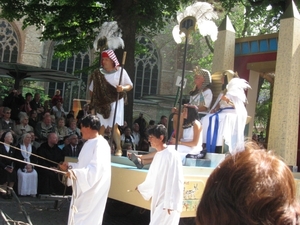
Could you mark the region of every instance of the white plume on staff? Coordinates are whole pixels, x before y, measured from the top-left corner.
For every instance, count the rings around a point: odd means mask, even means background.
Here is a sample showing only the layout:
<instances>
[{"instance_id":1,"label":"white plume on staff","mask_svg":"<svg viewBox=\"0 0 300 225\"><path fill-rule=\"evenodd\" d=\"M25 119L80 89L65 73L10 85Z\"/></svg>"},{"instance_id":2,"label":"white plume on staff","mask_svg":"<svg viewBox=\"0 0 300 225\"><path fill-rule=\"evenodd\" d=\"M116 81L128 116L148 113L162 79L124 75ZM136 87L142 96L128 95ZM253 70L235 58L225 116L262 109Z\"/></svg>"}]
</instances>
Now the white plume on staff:
<instances>
[{"instance_id":1,"label":"white plume on staff","mask_svg":"<svg viewBox=\"0 0 300 225\"><path fill-rule=\"evenodd\" d=\"M206 36L209 35L214 42L217 39L218 29L214 21L211 20L215 19L219 18L218 17L216 13L215 13L211 4L204 2L197 2L187 7L184 11L177 14L177 18L178 24L180 24L181 21L188 16L191 16L196 18L198 28L199 32L202 36ZM172 34L175 41L178 44L182 42L182 38L185 37L185 34L180 32L180 30L179 25L177 25L173 28Z\"/></svg>"},{"instance_id":2,"label":"white plume on staff","mask_svg":"<svg viewBox=\"0 0 300 225\"><path fill-rule=\"evenodd\" d=\"M100 31L96 38L93 44L95 51L101 52L102 51L106 48L113 50L114 50L118 48L124 48L124 42L122 38L122 32L118 25L116 21L111 21L113 22L104 22L100 28L99 29Z\"/></svg>"}]
</instances>

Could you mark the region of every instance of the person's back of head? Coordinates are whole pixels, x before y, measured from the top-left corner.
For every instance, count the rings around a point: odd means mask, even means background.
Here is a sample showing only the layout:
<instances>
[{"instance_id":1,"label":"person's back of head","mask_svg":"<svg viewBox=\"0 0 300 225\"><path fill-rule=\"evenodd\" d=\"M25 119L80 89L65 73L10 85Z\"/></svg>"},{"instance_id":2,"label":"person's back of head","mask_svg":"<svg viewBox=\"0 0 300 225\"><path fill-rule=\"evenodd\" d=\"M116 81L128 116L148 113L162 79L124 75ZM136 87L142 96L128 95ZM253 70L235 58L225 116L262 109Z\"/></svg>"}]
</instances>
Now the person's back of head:
<instances>
[{"instance_id":1,"label":"person's back of head","mask_svg":"<svg viewBox=\"0 0 300 225\"><path fill-rule=\"evenodd\" d=\"M208 179L200 202L197 211L196 221L198 225L218 225L241 224L254 225L259 224L263 225L276 224L299 224L299 220L300 208L296 198L296 191L294 177L287 165L272 153L259 149L257 145L252 143L247 145L245 150L227 158L215 169Z\"/></svg>"},{"instance_id":2,"label":"person's back of head","mask_svg":"<svg viewBox=\"0 0 300 225\"><path fill-rule=\"evenodd\" d=\"M94 130L99 131L100 127L100 121L98 117L94 115L89 115L85 117L81 120L81 127L91 128L89 129Z\"/></svg>"}]
</instances>

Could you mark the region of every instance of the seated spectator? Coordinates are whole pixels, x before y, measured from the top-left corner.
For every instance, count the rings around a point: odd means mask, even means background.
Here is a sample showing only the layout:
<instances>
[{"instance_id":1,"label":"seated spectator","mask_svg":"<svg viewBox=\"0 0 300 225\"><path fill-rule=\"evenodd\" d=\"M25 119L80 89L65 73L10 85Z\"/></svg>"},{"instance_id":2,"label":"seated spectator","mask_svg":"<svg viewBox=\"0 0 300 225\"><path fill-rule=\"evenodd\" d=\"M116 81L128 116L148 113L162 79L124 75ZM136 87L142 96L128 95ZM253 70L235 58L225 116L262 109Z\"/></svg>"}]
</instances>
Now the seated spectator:
<instances>
[{"instance_id":1,"label":"seated spectator","mask_svg":"<svg viewBox=\"0 0 300 225\"><path fill-rule=\"evenodd\" d=\"M35 93L33 100L30 103L31 108L33 111L34 109L37 114L37 119L38 121L42 120L42 115L44 112L44 108L42 104L40 99L40 95L39 93Z\"/></svg>"},{"instance_id":2,"label":"seated spectator","mask_svg":"<svg viewBox=\"0 0 300 225\"><path fill-rule=\"evenodd\" d=\"M61 102L57 102L55 106L53 106L51 110L51 114L53 114L54 115L56 119L61 117L65 117L66 116L66 112L64 110Z\"/></svg>"},{"instance_id":3,"label":"seated spectator","mask_svg":"<svg viewBox=\"0 0 300 225\"><path fill-rule=\"evenodd\" d=\"M15 183L17 179L16 172L14 164L14 161L10 159L2 157L0 157L0 184L6 186L4 187L8 187L13 188ZM15 157L15 149L11 146L13 142L13 137L11 132L7 131L7 132L2 133L0 141L3 143L0 143L0 154L11 157ZM7 199L8 198L12 198L12 194L10 189L6 189L6 194L2 194L2 197Z\"/></svg>"},{"instance_id":4,"label":"seated spectator","mask_svg":"<svg viewBox=\"0 0 300 225\"><path fill-rule=\"evenodd\" d=\"M132 145L132 149L135 149L135 140L132 134L131 135L131 130L128 126L125 130L124 134L121 135L121 146L122 146L127 143L130 143Z\"/></svg>"},{"instance_id":5,"label":"seated spectator","mask_svg":"<svg viewBox=\"0 0 300 225\"><path fill-rule=\"evenodd\" d=\"M168 125L168 117L164 115L162 115L160 119L160 122L157 124L161 124L164 125L167 129ZM174 129L176 129L175 127Z\"/></svg>"},{"instance_id":6,"label":"seated spectator","mask_svg":"<svg viewBox=\"0 0 300 225\"><path fill-rule=\"evenodd\" d=\"M18 116L20 111L20 107L24 104L25 101L23 96L22 96L21 92L12 88L8 96L5 97L3 102L3 106L7 107L11 109L11 119L18 122L19 118Z\"/></svg>"},{"instance_id":7,"label":"seated spectator","mask_svg":"<svg viewBox=\"0 0 300 225\"><path fill-rule=\"evenodd\" d=\"M69 112L66 117L66 126L68 127L70 125L70 121L71 121L75 119L74 115L74 111L72 110L70 111ZM77 120L77 124L78 126L78 122ZM79 129L81 128L79 127L78 127Z\"/></svg>"},{"instance_id":8,"label":"seated spectator","mask_svg":"<svg viewBox=\"0 0 300 225\"><path fill-rule=\"evenodd\" d=\"M36 141L36 137L34 132L29 132L29 133L31 136L31 145L35 147L37 150L40 146L42 144Z\"/></svg>"},{"instance_id":9,"label":"seated spectator","mask_svg":"<svg viewBox=\"0 0 300 225\"><path fill-rule=\"evenodd\" d=\"M81 141L81 143L79 143L78 136L75 134L71 134L73 135L70 135L68 139L69 139L69 144L64 147L63 150L65 156L78 157L80 152L83 145Z\"/></svg>"},{"instance_id":10,"label":"seated spectator","mask_svg":"<svg viewBox=\"0 0 300 225\"><path fill-rule=\"evenodd\" d=\"M38 163L39 164L46 167L53 168L57 168L58 163L64 161L64 158L63 151L61 151L57 144L58 142L58 138L56 134L57 133L50 133L47 138L47 142L40 144L42 145L38 148L37 153L41 158L39 158ZM37 168L38 176L38 193L41 194L63 194L63 190L64 188L62 184L59 180L58 175L55 171L48 170L41 168Z\"/></svg>"},{"instance_id":11,"label":"seated spectator","mask_svg":"<svg viewBox=\"0 0 300 225\"><path fill-rule=\"evenodd\" d=\"M20 120L20 124L19 124L15 126L15 130L14 130L17 137L18 143L22 135L29 132L33 132L34 131L33 127L32 127L27 123L29 122L28 117L27 115L21 115Z\"/></svg>"},{"instance_id":12,"label":"seated spectator","mask_svg":"<svg viewBox=\"0 0 300 225\"><path fill-rule=\"evenodd\" d=\"M51 121L52 126L55 127L56 125L56 119L54 115L50 115Z\"/></svg>"},{"instance_id":13,"label":"seated spectator","mask_svg":"<svg viewBox=\"0 0 300 225\"><path fill-rule=\"evenodd\" d=\"M148 135L147 130L148 130L147 128L144 132L144 134L140 141L140 145L138 150L141 151L149 152L150 144L150 142L148 140ZM152 127L154 127L154 125L152 126L150 126L149 129Z\"/></svg>"},{"instance_id":14,"label":"seated spectator","mask_svg":"<svg viewBox=\"0 0 300 225\"><path fill-rule=\"evenodd\" d=\"M20 110L21 112L25 112L28 116L29 114L29 113L32 109L30 103L32 99L32 97L33 97L31 93L26 93L25 97L25 101L23 105L21 105Z\"/></svg>"},{"instance_id":15,"label":"seated spectator","mask_svg":"<svg viewBox=\"0 0 300 225\"><path fill-rule=\"evenodd\" d=\"M125 143L122 145L122 149L125 150L133 150L132 145L131 143Z\"/></svg>"},{"instance_id":16,"label":"seated spectator","mask_svg":"<svg viewBox=\"0 0 300 225\"><path fill-rule=\"evenodd\" d=\"M124 120L124 122L122 126L118 126L118 128L120 132L121 135L124 134L125 130L127 127L128 126L127 121Z\"/></svg>"},{"instance_id":17,"label":"seated spectator","mask_svg":"<svg viewBox=\"0 0 300 225\"><path fill-rule=\"evenodd\" d=\"M36 110L31 110L29 114L29 120L28 124L35 129L38 122L39 122L38 119L38 115Z\"/></svg>"},{"instance_id":18,"label":"seated spectator","mask_svg":"<svg viewBox=\"0 0 300 225\"><path fill-rule=\"evenodd\" d=\"M11 109L7 107L4 107L3 110L3 114L4 114L0 121L0 130L6 131L10 131L13 135L15 135L15 131L14 133L15 127L15 121L11 119Z\"/></svg>"},{"instance_id":19,"label":"seated spectator","mask_svg":"<svg viewBox=\"0 0 300 225\"><path fill-rule=\"evenodd\" d=\"M72 110L71 109L67 115L66 114L66 119L76 118L74 116L74 111Z\"/></svg>"},{"instance_id":20,"label":"seated spectator","mask_svg":"<svg viewBox=\"0 0 300 225\"><path fill-rule=\"evenodd\" d=\"M80 129L81 120L85 117L91 114L89 106L89 104L85 104L82 110L79 110L77 116L76 115L77 123L77 127Z\"/></svg>"},{"instance_id":21,"label":"seated spectator","mask_svg":"<svg viewBox=\"0 0 300 225\"><path fill-rule=\"evenodd\" d=\"M50 113L51 112L51 108L50 105L49 100L45 100L44 103L44 107L43 105L44 111L44 115L46 113Z\"/></svg>"},{"instance_id":22,"label":"seated spectator","mask_svg":"<svg viewBox=\"0 0 300 225\"><path fill-rule=\"evenodd\" d=\"M77 115L76 117L77 121L77 125L81 124L78 122L83 118L90 114L89 104L85 104L82 110L79 110Z\"/></svg>"},{"instance_id":23,"label":"seated spectator","mask_svg":"<svg viewBox=\"0 0 300 225\"><path fill-rule=\"evenodd\" d=\"M132 135L134 138L135 143L134 141L134 143L135 147L133 148L138 149L140 149L140 144L141 138L139 125L138 123L134 123L133 126ZM144 135L144 134L142 135L143 137ZM144 132L145 133L145 129Z\"/></svg>"},{"instance_id":24,"label":"seated spectator","mask_svg":"<svg viewBox=\"0 0 300 225\"><path fill-rule=\"evenodd\" d=\"M74 119L73 118L70 122L68 129L68 135L75 134L79 137L80 140L81 138L81 132L79 128L77 126L76 120Z\"/></svg>"},{"instance_id":25,"label":"seated spectator","mask_svg":"<svg viewBox=\"0 0 300 225\"><path fill-rule=\"evenodd\" d=\"M284 162L273 154L261 149L254 143L247 143L245 150L229 156L222 162L216 168L208 178L204 191L197 209L196 220L197 224L202 225L230 225L232 224L263 225L278 224L276 225L291 224L300 224L300 206L296 194L296 190L294 177L289 168Z\"/></svg>"},{"instance_id":26,"label":"seated spectator","mask_svg":"<svg viewBox=\"0 0 300 225\"><path fill-rule=\"evenodd\" d=\"M134 123L137 123L139 126L140 137L143 137L145 129L146 129L147 125L147 123L143 116L143 114L144 113L140 112L139 116L135 121L134 119Z\"/></svg>"},{"instance_id":27,"label":"seated spectator","mask_svg":"<svg viewBox=\"0 0 300 225\"><path fill-rule=\"evenodd\" d=\"M150 120L149 123L149 124L148 128L153 127L155 125L155 121L154 120Z\"/></svg>"},{"instance_id":28,"label":"seated spectator","mask_svg":"<svg viewBox=\"0 0 300 225\"><path fill-rule=\"evenodd\" d=\"M61 95L60 94L60 90L56 90L55 94L52 98L51 100L52 106L56 106L58 102L63 103L63 99Z\"/></svg>"},{"instance_id":29,"label":"seated spectator","mask_svg":"<svg viewBox=\"0 0 300 225\"><path fill-rule=\"evenodd\" d=\"M65 136L63 139L63 143L59 144L58 143L58 147L62 150L64 150L62 149L70 143L70 141L69 136Z\"/></svg>"},{"instance_id":30,"label":"seated spectator","mask_svg":"<svg viewBox=\"0 0 300 225\"><path fill-rule=\"evenodd\" d=\"M110 141L112 129L111 127L106 127L104 132L103 136L109 143Z\"/></svg>"},{"instance_id":31,"label":"seated spectator","mask_svg":"<svg viewBox=\"0 0 300 225\"><path fill-rule=\"evenodd\" d=\"M68 129L65 125L65 119L62 117L57 119L57 123L55 127L55 132L58 136L59 141L58 142L59 145L63 143L63 140L65 136L68 136Z\"/></svg>"},{"instance_id":32,"label":"seated spectator","mask_svg":"<svg viewBox=\"0 0 300 225\"><path fill-rule=\"evenodd\" d=\"M36 149L31 143L32 138L30 133L26 133L22 135L20 144L17 145L18 148L22 150L23 151L17 150L15 156L16 158L26 162L27 163L16 162L16 166L18 181L18 194L22 196L28 196L26 195L36 196L37 192L37 188L38 176L36 171L31 163L37 163L37 157L31 154L36 154Z\"/></svg>"},{"instance_id":33,"label":"seated spectator","mask_svg":"<svg viewBox=\"0 0 300 225\"><path fill-rule=\"evenodd\" d=\"M48 135L55 132L55 128L52 124L50 115L46 114L45 113L43 120L43 121L38 122L38 123L35 130L35 134L37 138L37 141L41 143L46 142L48 139Z\"/></svg>"}]
</instances>

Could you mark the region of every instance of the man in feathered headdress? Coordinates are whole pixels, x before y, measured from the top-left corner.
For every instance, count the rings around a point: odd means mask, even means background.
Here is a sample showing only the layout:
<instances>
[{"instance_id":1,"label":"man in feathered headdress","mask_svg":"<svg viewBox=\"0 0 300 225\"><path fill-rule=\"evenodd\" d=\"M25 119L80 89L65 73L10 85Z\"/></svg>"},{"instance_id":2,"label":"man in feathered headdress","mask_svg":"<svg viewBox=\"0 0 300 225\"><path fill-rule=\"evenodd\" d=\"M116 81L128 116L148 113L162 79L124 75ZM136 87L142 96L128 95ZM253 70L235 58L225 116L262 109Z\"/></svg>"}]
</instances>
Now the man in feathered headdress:
<instances>
[{"instance_id":1,"label":"man in feathered headdress","mask_svg":"<svg viewBox=\"0 0 300 225\"><path fill-rule=\"evenodd\" d=\"M102 26L99 34L94 43L94 48L101 51L101 55L100 60L101 66L100 70L97 70L92 74L89 89L91 92L91 105L100 120L101 126L99 133L103 135L107 127L113 127L113 139L116 145L116 150L115 155L121 156L122 154L120 135L117 125L122 126L124 122L124 96L125 92L129 91L133 88L133 84L128 75L125 69L121 68L118 60L113 50L119 47L125 47L121 37L121 33L116 22L105 22ZM114 115L115 117L115 122L113 125ZM115 109L117 106L116 115L115 113Z\"/></svg>"}]
</instances>

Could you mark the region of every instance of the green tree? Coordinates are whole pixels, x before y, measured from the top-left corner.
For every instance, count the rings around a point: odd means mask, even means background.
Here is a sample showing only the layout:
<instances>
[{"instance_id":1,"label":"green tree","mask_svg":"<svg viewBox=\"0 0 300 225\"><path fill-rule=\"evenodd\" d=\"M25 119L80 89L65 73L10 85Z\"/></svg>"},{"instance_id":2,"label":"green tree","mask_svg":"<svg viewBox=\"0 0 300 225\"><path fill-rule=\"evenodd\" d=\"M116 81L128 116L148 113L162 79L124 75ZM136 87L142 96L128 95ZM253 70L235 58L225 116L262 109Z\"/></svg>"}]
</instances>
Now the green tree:
<instances>
[{"instance_id":1,"label":"green tree","mask_svg":"<svg viewBox=\"0 0 300 225\"><path fill-rule=\"evenodd\" d=\"M274 33L278 31L279 27L280 16L284 13L288 6L291 4L292 0L271 0L273 1L265 0L218 0L217 2L221 3L224 11L232 20L236 30L237 37L243 37L257 35L261 34ZM296 4L300 1L297 0L293 0Z\"/></svg>"},{"instance_id":2,"label":"green tree","mask_svg":"<svg viewBox=\"0 0 300 225\"><path fill-rule=\"evenodd\" d=\"M90 0L28 0L1 0L0 5L2 9L1 16L11 21L23 19L24 27L34 24L38 28L44 28L41 39L44 40L53 40L59 42L55 50L57 57L68 57L78 52L92 47L93 40L97 36L95 31L103 22L116 20L123 32L123 38L126 45L125 49L127 52L126 68L133 81L134 69L135 35L140 31L151 33L161 30L170 20L175 17L181 3L189 2L189 0L127 0L104 0L100 1ZM126 109L125 118L131 124L133 104L128 104ZM132 92L128 92L129 103L133 103L133 97ZM117 55L121 56L121 51L116 51Z\"/></svg>"}]
</instances>

